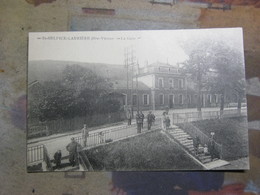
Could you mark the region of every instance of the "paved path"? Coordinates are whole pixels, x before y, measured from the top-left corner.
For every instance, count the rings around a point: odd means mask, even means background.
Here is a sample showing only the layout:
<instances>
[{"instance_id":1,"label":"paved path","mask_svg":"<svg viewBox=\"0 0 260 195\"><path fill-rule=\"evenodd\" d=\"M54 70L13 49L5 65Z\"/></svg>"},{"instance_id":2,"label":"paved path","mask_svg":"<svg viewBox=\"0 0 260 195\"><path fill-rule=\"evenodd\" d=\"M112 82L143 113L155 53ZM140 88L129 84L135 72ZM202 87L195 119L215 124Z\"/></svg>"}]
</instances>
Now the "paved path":
<instances>
[{"instance_id":1,"label":"paved path","mask_svg":"<svg viewBox=\"0 0 260 195\"><path fill-rule=\"evenodd\" d=\"M53 156L55 152L59 149L61 150L63 156L67 156L68 155L68 151L66 150L66 146L70 143L70 139L73 137L81 137L81 133L82 132L78 131L77 132L73 132L61 134L54 136L49 136L42 138L32 139L28 140L28 144L27 147L30 147L43 144L45 145L49 154L50 159L53 159ZM102 131L106 131L107 132L104 138L104 140L109 139L115 140L119 139L136 134L137 134L136 126L135 124L135 120L133 120L133 125L131 126L127 126L126 124L109 127L102 128L91 131L90 130L90 134L88 142L90 145L95 144L97 143L95 142L101 142L101 137L94 136L94 134L97 134ZM196 108L191 108L193 109L178 109L170 110L169 112L170 116L172 113L189 112L196 112ZM160 127L162 114L163 110L160 110L153 112L156 116L156 120L157 128ZM219 108L203 108L202 111L215 111L219 110ZM144 129L146 129L146 120L145 120L144 124ZM144 111L144 112L145 117L148 113L148 111ZM118 131L113 131L116 129L120 129L121 127L122 129ZM235 109L233 108L224 108L227 109Z\"/></svg>"},{"instance_id":2,"label":"paved path","mask_svg":"<svg viewBox=\"0 0 260 195\"><path fill-rule=\"evenodd\" d=\"M103 128L91 131L90 132L89 136L87 141L88 145L93 145L102 143L101 142L100 138L101 139L98 135L99 132L103 131L107 132L104 137L104 141L108 139L116 140L130 136L137 134L137 129L136 124L130 125L132 126L127 126L125 123L124 125L120 125L112 127ZM31 147L39 145L44 144L47 149L50 159L53 159L54 153L59 149L61 150L62 154L62 156L68 156L68 152L65 147L69 144L72 137L81 137L81 132L77 132L79 133L70 134L54 138L51 138L43 140L35 141L35 140L27 145L27 147ZM147 126L145 122L144 124L144 130L148 129L147 128ZM156 127L151 127L154 128Z\"/></svg>"}]
</instances>

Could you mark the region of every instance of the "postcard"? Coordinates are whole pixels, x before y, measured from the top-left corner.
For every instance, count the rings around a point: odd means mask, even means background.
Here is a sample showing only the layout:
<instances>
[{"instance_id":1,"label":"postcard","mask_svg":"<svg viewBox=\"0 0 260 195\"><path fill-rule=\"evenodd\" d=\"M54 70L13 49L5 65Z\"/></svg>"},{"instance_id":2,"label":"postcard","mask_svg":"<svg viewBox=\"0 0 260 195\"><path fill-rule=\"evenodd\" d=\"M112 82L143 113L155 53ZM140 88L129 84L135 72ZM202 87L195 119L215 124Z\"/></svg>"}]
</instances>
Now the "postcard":
<instances>
[{"instance_id":1,"label":"postcard","mask_svg":"<svg viewBox=\"0 0 260 195\"><path fill-rule=\"evenodd\" d=\"M243 41L243 33L241 28L222 28L217 29L171 30L115 31L49 32L29 32L28 79L27 172L61 171L158 171L181 170L242 170L249 169L248 150L247 105L245 90L245 71Z\"/></svg>"}]
</instances>

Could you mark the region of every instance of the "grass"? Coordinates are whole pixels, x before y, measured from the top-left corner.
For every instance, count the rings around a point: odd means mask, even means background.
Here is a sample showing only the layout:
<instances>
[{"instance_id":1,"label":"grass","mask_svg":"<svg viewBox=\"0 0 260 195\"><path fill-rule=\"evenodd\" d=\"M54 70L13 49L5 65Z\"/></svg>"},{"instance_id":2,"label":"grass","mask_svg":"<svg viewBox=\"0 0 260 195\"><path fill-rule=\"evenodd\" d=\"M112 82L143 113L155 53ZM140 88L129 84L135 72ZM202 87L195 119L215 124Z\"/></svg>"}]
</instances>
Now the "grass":
<instances>
[{"instance_id":1,"label":"grass","mask_svg":"<svg viewBox=\"0 0 260 195\"><path fill-rule=\"evenodd\" d=\"M122 170L132 171L145 170L182 170L186 169L191 170L200 170L203 168L194 162L177 144L172 142L169 138L157 131L124 140L106 145L107 146L100 146L86 151L86 153L95 171L96 170L112 171L115 170L119 171Z\"/></svg>"},{"instance_id":2,"label":"grass","mask_svg":"<svg viewBox=\"0 0 260 195\"><path fill-rule=\"evenodd\" d=\"M210 137L210 132L215 132L215 134L214 139L215 139L217 143L219 143L223 145L223 159L228 160L234 160L239 159L239 158L248 156L248 132L246 119L245 117L242 117L238 118L231 118L215 119L207 120L192 122L192 124L198 128L203 132Z\"/></svg>"}]
</instances>

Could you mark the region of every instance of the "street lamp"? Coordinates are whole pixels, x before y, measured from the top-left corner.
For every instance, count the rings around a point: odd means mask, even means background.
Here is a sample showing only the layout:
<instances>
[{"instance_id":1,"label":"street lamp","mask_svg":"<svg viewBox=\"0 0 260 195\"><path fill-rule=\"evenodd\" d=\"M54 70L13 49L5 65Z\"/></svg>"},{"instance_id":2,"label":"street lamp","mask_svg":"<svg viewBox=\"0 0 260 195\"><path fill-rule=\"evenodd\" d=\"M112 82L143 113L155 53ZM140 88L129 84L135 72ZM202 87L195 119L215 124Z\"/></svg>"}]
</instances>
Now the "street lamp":
<instances>
[{"instance_id":1,"label":"street lamp","mask_svg":"<svg viewBox=\"0 0 260 195\"><path fill-rule=\"evenodd\" d=\"M211 133L211 135L212 140L215 134L215 132L211 132L210 135Z\"/></svg>"}]
</instances>

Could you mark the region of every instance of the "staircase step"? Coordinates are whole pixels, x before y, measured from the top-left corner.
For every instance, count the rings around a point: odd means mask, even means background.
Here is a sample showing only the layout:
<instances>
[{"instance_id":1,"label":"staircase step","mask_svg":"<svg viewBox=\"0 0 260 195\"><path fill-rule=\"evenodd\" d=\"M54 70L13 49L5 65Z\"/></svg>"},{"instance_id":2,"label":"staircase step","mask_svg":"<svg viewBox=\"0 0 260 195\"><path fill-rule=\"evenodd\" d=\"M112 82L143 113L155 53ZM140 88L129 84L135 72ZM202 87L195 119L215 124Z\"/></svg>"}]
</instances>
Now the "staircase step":
<instances>
[{"instance_id":1,"label":"staircase step","mask_svg":"<svg viewBox=\"0 0 260 195\"><path fill-rule=\"evenodd\" d=\"M191 140L183 140L185 141L180 141L180 143L186 146L187 145L189 145L194 142L190 141Z\"/></svg>"},{"instance_id":2,"label":"staircase step","mask_svg":"<svg viewBox=\"0 0 260 195\"><path fill-rule=\"evenodd\" d=\"M170 133L179 134L188 134L183 131L170 131Z\"/></svg>"},{"instance_id":3,"label":"staircase step","mask_svg":"<svg viewBox=\"0 0 260 195\"><path fill-rule=\"evenodd\" d=\"M188 136L186 137L190 136L186 133L178 133L172 132L170 133L174 136Z\"/></svg>"},{"instance_id":4,"label":"staircase step","mask_svg":"<svg viewBox=\"0 0 260 195\"><path fill-rule=\"evenodd\" d=\"M172 135L177 138L186 138L186 139L190 136L186 134L187 135L177 135L173 133Z\"/></svg>"},{"instance_id":5,"label":"staircase step","mask_svg":"<svg viewBox=\"0 0 260 195\"><path fill-rule=\"evenodd\" d=\"M203 155L205 156L201 156L197 157L201 160L210 159L212 158L209 156L207 156Z\"/></svg>"},{"instance_id":6,"label":"staircase step","mask_svg":"<svg viewBox=\"0 0 260 195\"><path fill-rule=\"evenodd\" d=\"M186 132L182 130L178 130L175 129L171 130L171 132L180 133L184 133Z\"/></svg>"},{"instance_id":7,"label":"staircase step","mask_svg":"<svg viewBox=\"0 0 260 195\"><path fill-rule=\"evenodd\" d=\"M201 161L203 164L211 162L211 158L202 160Z\"/></svg>"},{"instance_id":8,"label":"staircase step","mask_svg":"<svg viewBox=\"0 0 260 195\"><path fill-rule=\"evenodd\" d=\"M172 128L178 128L178 126L174 125L172 125Z\"/></svg>"},{"instance_id":9,"label":"staircase step","mask_svg":"<svg viewBox=\"0 0 260 195\"><path fill-rule=\"evenodd\" d=\"M174 138L180 141L191 141L186 138L188 137L175 137L174 135Z\"/></svg>"},{"instance_id":10,"label":"staircase step","mask_svg":"<svg viewBox=\"0 0 260 195\"><path fill-rule=\"evenodd\" d=\"M193 146L184 147L190 151L194 151L194 147Z\"/></svg>"}]
</instances>

